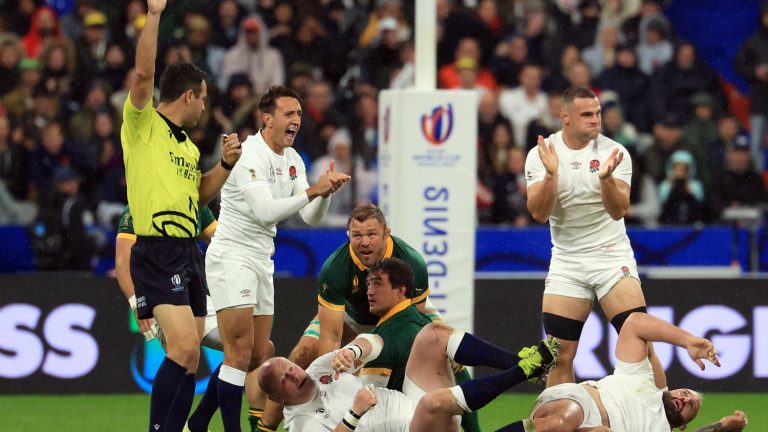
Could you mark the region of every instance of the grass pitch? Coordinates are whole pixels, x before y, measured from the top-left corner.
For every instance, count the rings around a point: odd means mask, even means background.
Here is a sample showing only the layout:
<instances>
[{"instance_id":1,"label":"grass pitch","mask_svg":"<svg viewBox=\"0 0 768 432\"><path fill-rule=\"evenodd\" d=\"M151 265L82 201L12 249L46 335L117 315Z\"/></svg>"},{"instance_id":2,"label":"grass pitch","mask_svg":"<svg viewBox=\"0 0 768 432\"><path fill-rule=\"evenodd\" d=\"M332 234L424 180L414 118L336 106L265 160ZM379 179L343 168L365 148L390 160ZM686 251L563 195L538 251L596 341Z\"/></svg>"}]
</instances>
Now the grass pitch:
<instances>
[{"instance_id":1,"label":"grass pitch","mask_svg":"<svg viewBox=\"0 0 768 432\"><path fill-rule=\"evenodd\" d=\"M147 430L149 396L144 394L130 395L83 395L61 396L0 396L0 430L8 432L57 431L88 432L119 432ZM768 393L742 393L738 394L720 393L707 393L701 411L688 430L707 424L733 412L737 408L746 412L749 419L747 430L756 431L768 430ZM483 431L493 431L515 420L526 417L536 395L530 394L505 394L480 411L480 420ZM214 432L224 431L217 412L209 429ZM242 423L242 431L250 431L245 417ZM247 413L245 405L243 415Z\"/></svg>"}]
</instances>

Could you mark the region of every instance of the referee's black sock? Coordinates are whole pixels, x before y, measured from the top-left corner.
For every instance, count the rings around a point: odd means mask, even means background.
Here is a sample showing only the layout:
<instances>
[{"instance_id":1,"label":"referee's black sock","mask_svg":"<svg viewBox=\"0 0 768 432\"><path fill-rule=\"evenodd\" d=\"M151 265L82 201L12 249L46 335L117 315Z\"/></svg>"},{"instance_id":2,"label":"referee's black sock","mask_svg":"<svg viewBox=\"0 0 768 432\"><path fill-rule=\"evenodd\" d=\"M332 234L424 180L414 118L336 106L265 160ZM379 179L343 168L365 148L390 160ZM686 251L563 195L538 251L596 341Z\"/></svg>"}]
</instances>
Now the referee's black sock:
<instances>
[{"instance_id":1,"label":"referee's black sock","mask_svg":"<svg viewBox=\"0 0 768 432\"><path fill-rule=\"evenodd\" d=\"M184 367L167 357L165 357L156 374L153 384L150 405L150 419L148 431L153 432L162 432L168 430L169 418L172 414L171 409L181 386L187 371ZM182 414L186 417L188 411Z\"/></svg>"},{"instance_id":2,"label":"referee's black sock","mask_svg":"<svg viewBox=\"0 0 768 432\"><path fill-rule=\"evenodd\" d=\"M476 411L488 404L502 393L511 387L528 379L524 371L518 365L511 368L493 375L468 381L459 385L462 391L467 406L472 411Z\"/></svg>"},{"instance_id":3,"label":"referee's black sock","mask_svg":"<svg viewBox=\"0 0 768 432\"><path fill-rule=\"evenodd\" d=\"M211 375L205 392L192 415L190 417L187 423L188 427L191 432L206 432L211 419L218 408L218 375L221 367L221 363Z\"/></svg>"},{"instance_id":4,"label":"referee's black sock","mask_svg":"<svg viewBox=\"0 0 768 432\"><path fill-rule=\"evenodd\" d=\"M454 329L448 341L448 355L457 363L468 366L486 366L498 369L507 369L516 365L520 359L517 354L490 343L469 333Z\"/></svg>"},{"instance_id":5,"label":"referee's black sock","mask_svg":"<svg viewBox=\"0 0 768 432\"><path fill-rule=\"evenodd\" d=\"M166 424L168 431L175 431L182 430L189 414L194 399L195 389L195 373L188 373L183 378L175 399L172 406L168 420Z\"/></svg>"}]
</instances>

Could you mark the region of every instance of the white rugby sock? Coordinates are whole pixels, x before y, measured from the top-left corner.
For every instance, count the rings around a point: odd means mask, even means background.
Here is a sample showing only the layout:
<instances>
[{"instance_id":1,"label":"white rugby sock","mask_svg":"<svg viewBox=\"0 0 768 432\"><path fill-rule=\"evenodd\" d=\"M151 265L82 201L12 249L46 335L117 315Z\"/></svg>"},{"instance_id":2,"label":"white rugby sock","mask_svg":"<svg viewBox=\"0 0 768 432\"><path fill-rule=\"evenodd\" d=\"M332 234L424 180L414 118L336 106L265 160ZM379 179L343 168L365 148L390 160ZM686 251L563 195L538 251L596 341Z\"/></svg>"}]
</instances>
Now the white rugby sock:
<instances>
[{"instance_id":1,"label":"white rugby sock","mask_svg":"<svg viewBox=\"0 0 768 432\"><path fill-rule=\"evenodd\" d=\"M459 385L455 385L457 386L450 387L449 390L459 406L463 410L468 413L473 412L468 406L463 391Z\"/></svg>"},{"instance_id":2,"label":"white rugby sock","mask_svg":"<svg viewBox=\"0 0 768 432\"><path fill-rule=\"evenodd\" d=\"M243 387L245 382L246 372L232 367L227 365L222 364L219 373L218 379L227 383L238 386Z\"/></svg>"},{"instance_id":3,"label":"white rugby sock","mask_svg":"<svg viewBox=\"0 0 768 432\"><path fill-rule=\"evenodd\" d=\"M455 359L455 356L464 337L465 331L454 328L451 333L448 340L446 350L446 354L451 360Z\"/></svg>"}]
</instances>

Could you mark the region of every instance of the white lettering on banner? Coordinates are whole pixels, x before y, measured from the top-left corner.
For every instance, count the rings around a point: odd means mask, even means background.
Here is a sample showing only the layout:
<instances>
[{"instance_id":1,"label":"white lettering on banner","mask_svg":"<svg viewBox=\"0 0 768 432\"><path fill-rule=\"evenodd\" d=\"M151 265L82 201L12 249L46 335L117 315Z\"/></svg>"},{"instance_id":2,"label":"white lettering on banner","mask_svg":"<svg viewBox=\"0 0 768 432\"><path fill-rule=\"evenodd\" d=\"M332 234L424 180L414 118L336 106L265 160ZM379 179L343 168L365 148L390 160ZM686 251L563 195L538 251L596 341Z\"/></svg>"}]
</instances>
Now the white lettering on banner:
<instances>
[{"instance_id":1,"label":"white lettering on banner","mask_svg":"<svg viewBox=\"0 0 768 432\"><path fill-rule=\"evenodd\" d=\"M0 360L0 377L7 378L22 378L35 372L43 361L44 353L44 345L34 333L41 314L39 308L26 304L10 304L0 308Z\"/></svg>"},{"instance_id":2,"label":"white lettering on banner","mask_svg":"<svg viewBox=\"0 0 768 432\"><path fill-rule=\"evenodd\" d=\"M719 379L728 377L740 371L749 359L751 346L751 336L743 334L729 334L744 328L749 323L737 310L721 305L707 305L695 309L682 318L679 325L694 334L699 336L708 337L718 350L721 367L708 367L702 372L694 362L690 361L686 349L676 347L678 359L686 370L695 376L708 379Z\"/></svg>"},{"instance_id":3,"label":"white lettering on banner","mask_svg":"<svg viewBox=\"0 0 768 432\"><path fill-rule=\"evenodd\" d=\"M43 372L51 376L70 379L86 375L95 367L99 357L98 345L93 337L85 331L91 328L96 312L92 307L81 304L67 304L58 307L50 313L44 324L44 335L50 346L56 350L49 351L43 366Z\"/></svg>"},{"instance_id":4,"label":"white lettering on banner","mask_svg":"<svg viewBox=\"0 0 768 432\"><path fill-rule=\"evenodd\" d=\"M654 349L665 371L675 358L691 375L708 380L715 380L727 378L741 372L752 354L755 377L768 377L768 368L765 364L768 359L768 343L765 336L768 331L768 307L755 307L753 311L752 334L736 333L747 328L750 320L734 309L720 305L704 305L690 311L679 319L679 326L695 335L709 338L718 349L721 367L707 367L703 372L690 359L685 349L662 343L654 343ZM609 323L604 323L593 311L586 322L581 336L578 350L574 362L574 370L578 379L591 379L604 377L615 363L616 332ZM649 313L668 322L675 322L674 308L670 306L656 306L648 308ZM597 351L601 346L606 346L608 351L606 356L611 364L609 368L604 365ZM608 343L602 345L607 333Z\"/></svg>"},{"instance_id":5,"label":"white lettering on banner","mask_svg":"<svg viewBox=\"0 0 768 432\"><path fill-rule=\"evenodd\" d=\"M753 366L754 372L754 376L758 378L764 378L768 377L768 345L768 307L763 306L761 307L755 307L753 311L753 330L755 335L759 336L755 338L754 345Z\"/></svg>"},{"instance_id":6,"label":"white lettering on banner","mask_svg":"<svg viewBox=\"0 0 768 432\"><path fill-rule=\"evenodd\" d=\"M41 311L37 306L26 304L10 304L0 308L0 332L3 336L0 340L0 377L17 379L32 375L42 366L42 372L50 376L61 378L79 378L89 373L98 362L99 352L97 341L87 332L91 327L97 311L88 305L72 303L56 307L44 318L42 330L44 341L40 339L35 331L40 323ZM46 354L45 341L51 347Z\"/></svg>"},{"instance_id":7,"label":"white lettering on banner","mask_svg":"<svg viewBox=\"0 0 768 432\"><path fill-rule=\"evenodd\" d=\"M447 206L428 206L423 207L424 217L422 223L424 229L423 234L422 253L425 259L430 285L430 297L434 299L447 299L446 293L441 293L441 281L448 276L448 268L443 258L449 250L447 226L449 222ZM448 187L426 186L423 192L423 196L427 203L447 203L449 199ZM438 308L442 314L446 311L442 308Z\"/></svg>"}]
</instances>

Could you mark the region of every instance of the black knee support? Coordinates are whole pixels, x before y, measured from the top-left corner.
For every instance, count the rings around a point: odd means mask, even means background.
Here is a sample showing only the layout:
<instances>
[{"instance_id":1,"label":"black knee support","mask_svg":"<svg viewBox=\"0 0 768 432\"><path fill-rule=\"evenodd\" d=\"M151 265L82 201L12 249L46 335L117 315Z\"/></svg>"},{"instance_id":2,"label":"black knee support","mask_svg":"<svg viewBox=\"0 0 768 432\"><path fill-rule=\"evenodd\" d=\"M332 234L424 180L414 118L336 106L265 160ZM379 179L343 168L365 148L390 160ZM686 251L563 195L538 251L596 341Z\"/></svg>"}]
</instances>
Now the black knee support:
<instances>
[{"instance_id":1,"label":"black knee support","mask_svg":"<svg viewBox=\"0 0 768 432\"><path fill-rule=\"evenodd\" d=\"M610 321L612 325L616 330L618 334L627 318L633 313L638 312L643 313L647 313L647 308L644 306L642 306L619 313L613 317Z\"/></svg>"},{"instance_id":2,"label":"black knee support","mask_svg":"<svg viewBox=\"0 0 768 432\"><path fill-rule=\"evenodd\" d=\"M547 334L563 340L578 341L585 323L584 322L545 312L542 314L544 327Z\"/></svg>"}]
</instances>

